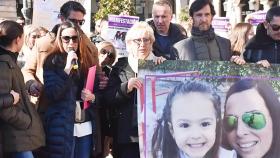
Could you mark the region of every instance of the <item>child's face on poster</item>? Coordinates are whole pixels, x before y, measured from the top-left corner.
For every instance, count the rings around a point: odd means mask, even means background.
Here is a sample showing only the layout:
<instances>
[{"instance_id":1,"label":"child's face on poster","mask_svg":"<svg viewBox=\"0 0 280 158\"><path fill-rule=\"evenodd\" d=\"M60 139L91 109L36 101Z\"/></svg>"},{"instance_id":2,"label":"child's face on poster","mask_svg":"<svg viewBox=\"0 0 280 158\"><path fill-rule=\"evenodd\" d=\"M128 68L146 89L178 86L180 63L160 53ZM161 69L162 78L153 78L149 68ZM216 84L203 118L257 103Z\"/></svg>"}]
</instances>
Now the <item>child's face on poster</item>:
<instances>
[{"instance_id":1,"label":"child's face on poster","mask_svg":"<svg viewBox=\"0 0 280 158\"><path fill-rule=\"evenodd\" d=\"M267 108L264 100L261 96L256 89L251 89L235 93L229 97L226 106L226 111L225 116L235 116L238 118L236 127L231 131L227 131L227 137L229 142L236 152L243 158L260 158L264 156L270 148L271 146L273 136L272 121L271 117ZM259 129L255 129L251 127L247 124L242 121L242 117L244 114L249 112L258 112L263 114L265 119L266 124L263 128Z\"/></svg>"},{"instance_id":2,"label":"child's face on poster","mask_svg":"<svg viewBox=\"0 0 280 158\"><path fill-rule=\"evenodd\" d=\"M216 132L216 114L213 103L210 99L210 96L207 94L196 92L191 92L186 94L181 95L181 94L174 97L173 102L171 106L171 123L169 123L169 127L172 135L176 142L176 143L180 150L190 157L204 157L208 151L212 148L215 142Z\"/></svg>"}]
</instances>

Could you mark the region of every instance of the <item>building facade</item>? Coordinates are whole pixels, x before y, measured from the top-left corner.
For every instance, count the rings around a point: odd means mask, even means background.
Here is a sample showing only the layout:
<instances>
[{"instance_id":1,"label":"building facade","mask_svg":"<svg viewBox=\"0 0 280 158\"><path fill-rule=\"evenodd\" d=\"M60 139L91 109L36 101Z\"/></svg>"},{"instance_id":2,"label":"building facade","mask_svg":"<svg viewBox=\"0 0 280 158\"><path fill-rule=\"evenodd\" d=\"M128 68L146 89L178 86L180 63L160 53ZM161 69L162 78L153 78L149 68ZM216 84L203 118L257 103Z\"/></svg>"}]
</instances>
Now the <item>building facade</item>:
<instances>
[{"instance_id":1,"label":"building facade","mask_svg":"<svg viewBox=\"0 0 280 158\"><path fill-rule=\"evenodd\" d=\"M235 25L236 23L245 21L246 16L251 13L257 11L262 10L266 11L273 6L279 5L279 0L212 0L214 6L217 14L217 16L225 17L229 17L231 25ZM0 0L0 18L14 19L18 16L24 16L27 20L27 24L29 19L31 23L32 9L32 2L35 0ZM135 0L136 15L140 17L141 21L152 17L152 5L157 0ZM194 0L169 0L173 6L173 11L176 22L177 21L182 9L187 8L187 9ZM98 0L91 2L92 8L90 12L93 14L97 11Z\"/></svg>"},{"instance_id":2,"label":"building facade","mask_svg":"<svg viewBox=\"0 0 280 158\"><path fill-rule=\"evenodd\" d=\"M17 17L17 4L18 4L16 0L0 0L0 18L7 19L15 20Z\"/></svg>"}]
</instances>

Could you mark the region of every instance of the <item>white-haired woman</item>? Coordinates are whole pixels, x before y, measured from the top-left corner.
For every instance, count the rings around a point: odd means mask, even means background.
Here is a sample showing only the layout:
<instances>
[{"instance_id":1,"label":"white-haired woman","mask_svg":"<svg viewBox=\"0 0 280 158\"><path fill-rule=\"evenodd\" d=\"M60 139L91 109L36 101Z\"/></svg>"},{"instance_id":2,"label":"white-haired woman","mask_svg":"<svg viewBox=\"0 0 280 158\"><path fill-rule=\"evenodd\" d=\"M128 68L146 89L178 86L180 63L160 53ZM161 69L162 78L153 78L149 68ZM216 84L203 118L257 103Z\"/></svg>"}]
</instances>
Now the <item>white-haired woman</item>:
<instances>
[{"instance_id":1,"label":"white-haired woman","mask_svg":"<svg viewBox=\"0 0 280 158\"><path fill-rule=\"evenodd\" d=\"M147 60L152 60L156 62L158 64L162 62L167 59L160 57L156 57L152 52L153 44L155 40L154 33L153 29L149 26L149 24L143 21L134 24L132 28L127 32L126 39L126 45L128 53L128 59L129 63L132 68L135 68L137 73L138 61L137 63L138 59Z\"/></svg>"},{"instance_id":2,"label":"white-haired woman","mask_svg":"<svg viewBox=\"0 0 280 158\"><path fill-rule=\"evenodd\" d=\"M138 136L137 111L137 100L136 102L137 89L142 88L142 83L141 79L137 77L138 67L138 59L147 60L154 60L157 64L162 62L167 59L160 57L155 57L152 52L152 45L155 40L153 31L151 27L145 22L136 22L133 26L127 33L125 41L128 53L128 58L119 59L117 63L113 67L109 78L108 91L108 100L114 111L116 111L112 120L113 134L113 157L125 158L129 158L131 157L136 158L140 157L139 151Z\"/></svg>"}]
</instances>

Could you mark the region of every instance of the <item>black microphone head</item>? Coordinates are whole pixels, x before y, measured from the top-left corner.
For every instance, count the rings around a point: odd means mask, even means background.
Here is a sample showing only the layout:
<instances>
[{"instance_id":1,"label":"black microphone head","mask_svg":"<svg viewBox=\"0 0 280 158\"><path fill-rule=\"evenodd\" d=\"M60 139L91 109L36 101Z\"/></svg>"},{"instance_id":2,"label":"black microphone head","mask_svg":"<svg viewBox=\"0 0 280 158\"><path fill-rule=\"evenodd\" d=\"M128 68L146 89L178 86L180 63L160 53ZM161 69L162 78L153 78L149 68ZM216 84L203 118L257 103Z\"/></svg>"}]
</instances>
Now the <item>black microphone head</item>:
<instances>
[{"instance_id":1,"label":"black microphone head","mask_svg":"<svg viewBox=\"0 0 280 158\"><path fill-rule=\"evenodd\" d=\"M72 67L75 71L76 70L79 68L77 59L74 59L71 61ZM69 48L67 51L67 53L71 53L69 52L73 53L76 53L74 49L73 48Z\"/></svg>"}]
</instances>

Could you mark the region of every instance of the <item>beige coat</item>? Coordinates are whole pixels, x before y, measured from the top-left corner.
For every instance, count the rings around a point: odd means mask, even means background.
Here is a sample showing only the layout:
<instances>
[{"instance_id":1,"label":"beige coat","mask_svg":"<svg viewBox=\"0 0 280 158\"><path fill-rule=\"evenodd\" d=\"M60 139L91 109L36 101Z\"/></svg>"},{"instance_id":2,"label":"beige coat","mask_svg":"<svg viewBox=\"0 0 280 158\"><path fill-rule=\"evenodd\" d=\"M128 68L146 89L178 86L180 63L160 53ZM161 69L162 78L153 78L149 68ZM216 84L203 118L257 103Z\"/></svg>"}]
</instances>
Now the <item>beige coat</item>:
<instances>
[{"instance_id":1,"label":"beige coat","mask_svg":"<svg viewBox=\"0 0 280 158\"><path fill-rule=\"evenodd\" d=\"M29 89L30 85L35 81L37 81L43 84L43 66L45 58L47 57L52 50L54 46L53 44L55 40L55 34L54 34L50 32L43 37L39 39L37 39L35 44L31 52L26 53L26 55L25 59L26 59L24 67L23 66L22 71L24 78L24 80L29 91ZM30 101L36 106L36 110L38 107L38 97L30 96Z\"/></svg>"},{"instance_id":2,"label":"beige coat","mask_svg":"<svg viewBox=\"0 0 280 158\"><path fill-rule=\"evenodd\" d=\"M45 58L46 58L53 48L54 46L53 44L55 40L55 34L54 34L50 32L47 35L37 40L31 52L30 53L26 53L27 57L26 58L26 62L23 68L22 69L22 74L23 72L25 82L28 83L28 81L36 80L43 84L43 66ZM27 85L28 88L31 85Z\"/></svg>"},{"instance_id":3,"label":"beige coat","mask_svg":"<svg viewBox=\"0 0 280 158\"><path fill-rule=\"evenodd\" d=\"M2 73L0 73L0 78L1 82L0 87L0 95L1 93L0 105L5 108L0 109L1 130L2 134L3 148L5 152L19 152L33 150L45 145L45 137L43 127L40 119L38 114L34 108L29 101L28 96L25 90L25 86L22 75L20 69L16 64L14 59L9 55L7 55L8 51L2 49L0 53L6 53L6 54L0 55L0 69ZM19 93L20 99L16 105L12 105L11 100L9 103L9 95L7 96L10 92L11 89Z\"/></svg>"}]
</instances>

